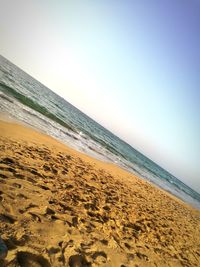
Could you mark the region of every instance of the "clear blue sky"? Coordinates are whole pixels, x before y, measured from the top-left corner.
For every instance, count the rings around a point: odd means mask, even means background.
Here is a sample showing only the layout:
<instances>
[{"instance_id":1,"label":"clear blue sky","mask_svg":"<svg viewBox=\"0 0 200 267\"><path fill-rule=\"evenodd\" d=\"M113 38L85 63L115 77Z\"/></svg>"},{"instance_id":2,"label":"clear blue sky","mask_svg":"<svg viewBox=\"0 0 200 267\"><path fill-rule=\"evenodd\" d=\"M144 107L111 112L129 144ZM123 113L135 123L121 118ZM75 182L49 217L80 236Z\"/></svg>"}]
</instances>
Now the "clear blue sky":
<instances>
[{"instance_id":1,"label":"clear blue sky","mask_svg":"<svg viewBox=\"0 0 200 267\"><path fill-rule=\"evenodd\" d=\"M0 0L1 11L0 24L0 42L1 54L23 69L116 134L196 190L200 192L200 43L200 0L135 0L130 1L76 0L67 1L39 0Z\"/></svg>"}]
</instances>

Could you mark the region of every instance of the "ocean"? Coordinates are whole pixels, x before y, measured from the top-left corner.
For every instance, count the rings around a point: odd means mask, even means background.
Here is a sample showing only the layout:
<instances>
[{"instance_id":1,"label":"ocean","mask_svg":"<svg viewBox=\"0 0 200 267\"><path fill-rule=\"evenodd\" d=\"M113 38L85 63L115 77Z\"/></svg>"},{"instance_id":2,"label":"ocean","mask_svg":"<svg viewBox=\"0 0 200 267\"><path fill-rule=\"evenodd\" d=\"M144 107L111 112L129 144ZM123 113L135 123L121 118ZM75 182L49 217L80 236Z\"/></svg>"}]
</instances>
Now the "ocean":
<instances>
[{"instance_id":1,"label":"ocean","mask_svg":"<svg viewBox=\"0 0 200 267\"><path fill-rule=\"evenodd\" d=\"M59 140L63 143L75 149L98 159L116 164L134 174L144 179L169 192L196 208L200 209L200 195L192 189L148 158L99 124L68 102L6 59L0 55L0 113L5 115L12 119L15 119L41 131Z\"/></svg>"}]
</instances>

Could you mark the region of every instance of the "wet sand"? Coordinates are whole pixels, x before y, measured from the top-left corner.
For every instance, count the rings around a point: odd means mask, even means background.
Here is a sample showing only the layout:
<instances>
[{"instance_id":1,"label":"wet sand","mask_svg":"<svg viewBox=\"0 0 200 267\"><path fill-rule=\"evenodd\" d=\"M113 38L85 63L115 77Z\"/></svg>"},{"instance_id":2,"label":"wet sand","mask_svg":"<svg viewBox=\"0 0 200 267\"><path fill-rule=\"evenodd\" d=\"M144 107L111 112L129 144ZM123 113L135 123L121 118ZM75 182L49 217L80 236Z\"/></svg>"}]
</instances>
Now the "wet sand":
<instances>
[{"instance_id":1,"label":"wet sand","mask_svg":"<svg viewBox=\"0 0 200 267\"><path fill-rule=\"evenodd\" d=\"M98 161L67 147L50 137L15 123L0 121L0 234L9 249L6 259L0 261L0 266L39 267L52 267L68 266L72 267L99 266L127 267L132 266L200 266L200 212L194 209L167 193L114 165Z\"/></svg>"}]
</instances>

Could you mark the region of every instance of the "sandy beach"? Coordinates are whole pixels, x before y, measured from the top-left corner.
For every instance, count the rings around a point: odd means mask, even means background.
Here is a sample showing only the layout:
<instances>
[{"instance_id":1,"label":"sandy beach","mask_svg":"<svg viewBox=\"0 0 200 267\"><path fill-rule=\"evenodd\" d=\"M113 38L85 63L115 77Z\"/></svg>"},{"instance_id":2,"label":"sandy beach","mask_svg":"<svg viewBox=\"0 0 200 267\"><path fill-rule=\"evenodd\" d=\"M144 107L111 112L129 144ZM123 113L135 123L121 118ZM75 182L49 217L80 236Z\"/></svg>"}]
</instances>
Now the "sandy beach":
<instances>
[{"instance_id":1,"label":"sandy beach","mask_svg":"<svg viewBox=\"0 0 200 267\"><path fill-rule=\"evenodd\" d=\"M52 267L68 266L72 267L99 266L107 267L150 266L200 266L200 212L185 204L180 200L145 181L121 169L114 165L99 161L69 148L50 137L15 123L0 121L0 235L9 249L6 259L0 261L0 266L41 267Z\"/></svg>"}]
</instances>

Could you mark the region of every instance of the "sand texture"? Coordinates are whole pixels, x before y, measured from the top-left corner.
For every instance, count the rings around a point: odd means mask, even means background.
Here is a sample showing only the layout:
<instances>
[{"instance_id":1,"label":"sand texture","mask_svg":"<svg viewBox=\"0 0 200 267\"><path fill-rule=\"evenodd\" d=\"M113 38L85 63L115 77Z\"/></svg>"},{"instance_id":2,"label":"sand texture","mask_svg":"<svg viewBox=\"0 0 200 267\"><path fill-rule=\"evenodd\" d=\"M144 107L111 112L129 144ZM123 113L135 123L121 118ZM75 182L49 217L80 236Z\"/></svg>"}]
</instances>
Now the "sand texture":
<instances>
[{"instance_id":1,"label":"sand texture","mask_svg":"<svg viewBox=\"0 0 200 267\"><path fill-rule=\"evenodd\" d=\"M163 191L125 171L111 164L101 162L68 148L52 138L14 123L0 122L0 234L9 249L6 259L0 261L0 266L19 267L54 267L67 266L74 267L101 266L106 267L110 266L117 267L140 266L200 266L200 212L193 209Z\"/></svg>"}]
</instances>

